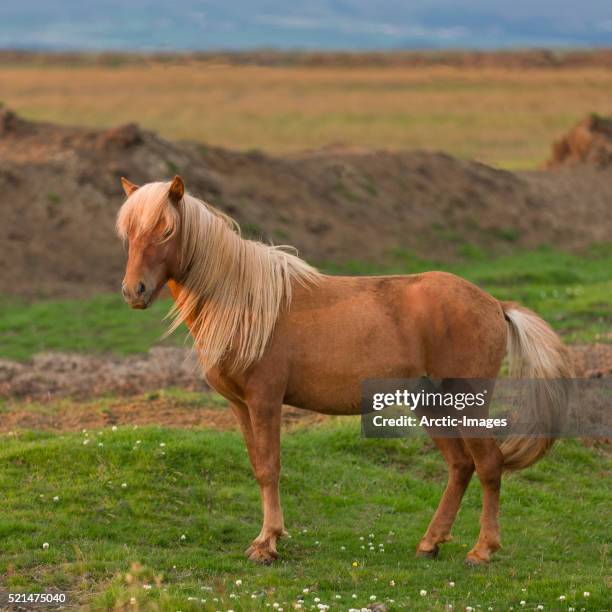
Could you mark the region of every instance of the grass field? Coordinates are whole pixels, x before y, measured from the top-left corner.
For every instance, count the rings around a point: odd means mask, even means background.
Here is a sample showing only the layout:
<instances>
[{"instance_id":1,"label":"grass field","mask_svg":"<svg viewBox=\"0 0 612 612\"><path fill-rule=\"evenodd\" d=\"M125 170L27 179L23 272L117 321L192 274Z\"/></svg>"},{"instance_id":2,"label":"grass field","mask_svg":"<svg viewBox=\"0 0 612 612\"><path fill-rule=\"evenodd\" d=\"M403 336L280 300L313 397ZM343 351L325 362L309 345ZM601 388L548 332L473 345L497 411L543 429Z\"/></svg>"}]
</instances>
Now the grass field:
<instances>
[{"instance_id":1,"label":"grass field","mask_svg":"<svg viewBox=\"0 0 612 612\"><path fill-rule=\"evenodd\" d=\"M499 68L469 69L430 66L421 68L389 67L352 68L264 67L224 66L193 62L185 65L153 63L146 65L120 64L113 66L6 64L0 65L1 101L28 118L68 124L108 127L134 120L168 138L194 140L242 150L261 149L278 153L337 144L360 147L434 149L508 168L533 168L549 156L551 143L588 113L612 114L612 72L601 68L507 70Z\"/></svg>"},{"instance_id":2,"label":"grass field","mask_svg":"<svg viewBox=\"0 0 612 612\"><path fill-rule=\"evenodd\" d=\"M494 259L475 251L461 263L449 267L418 260L406 253L396 253L397 264L385 269L375 268L359 262L341 267L325 264L321 267L336 273L403 273L443 268L455 272L479 284L500 299L519 301L538 312L563 334L567 342L607 341L612 319L609 296L612 292L612 246L602 245L583 257L547 249ZM129 310L119 295L105 295L81 301L73 300L40 301L29 304L7 298L0 300L0 357L22 359L44 350L126 354L144 352L159 341L164 331L163 318L170 306L170 300L161 300L145 312ZM165 342L184 343L186 334L178 333Z\"/></svg>"},{"instance_id":3,"label":"grass field","mask_svg":"<svg viewBox=\"0 0 612 612\"><path fill-rule=\"evenodd\" d=\"M261 610L275 604L287 611L301 598L306 610L321 602L337 609L368 606L372 599L387 602L392 610L441 610L450 603L456 609L535 610L539 604L546 610L608 610L610 580L608 560L611 493L601 479L612 467L605 455L569 440L557 445L551 457L527 471L504 479L501 520L504 547L489 567L475 570L464 567L463 558L477 536L480 490L476 480L470 486L455 528L455 541L445 545L437 561L414 559L413 551L428 522L444 485L445 469L438 454L420 439L393 441L360 439L358 422L349 418L308 429L299 428L283 438L284 469L281 482L287 525L293 537L280 543L281 561L272 567L257 567L244 560L242 551L259 530L260 511L257 487L251 476L244 447L237 433L123 428L64 435L26 433L2 437L0 485L5 494L0 509L0 573L4 587L13 590L38 590L49 586L69 592L73 601L88 602L95 608L130 607L130 598L142 609L187 610Z\"/></svg>"},{"instance_id":4,"label":"grass field","mask_svg":"<svg viewBox=\"0 0 612 612\"><path fill-rule=\"evenodd\" d=\"M537 466L503 479L501 521L503 548L488 568L468 569L462 561L477 537L481 492L477 478L470 485L454 531L455 540L443 546L438 561L416 559L413 552L433 513L445 484L446 467L427 439L365 440L355 417L296 426L284 434L281 486L286 523L292 537L279 543L280 561L271 567L253 566L241 553L260 529L260 499L241 438L236 431L122 426L78 433L18 431L0 435L0 591L67 590L74 608L185 611L316 610L322 603L342 611L384 601L390 610L583 610L611 610L612 574L609 562L612 496L608 483L612 468L609 448L587 447L575 440L564 440ZM533 169L549 156L551 143L589 112L612 116L612 71L599 68L518 69L384 66L370 68L212 65L199 62L89 65L35 64L0 64L0 102L29 119L105 128L135 120L169 139L184 139L241 150L259 149L279 154L332 145L365 148L427 148L511 169ZM519 301L543 316L570 343L611 342L612 244L596 246L579 256L547 248L495 258L463 242L460 262L443 265L398 251L385 269L357 261L341 266L319 261L322 271L341 274L411 273L443 268L468 278L501 299ZM130 311L118 293L81 300L27 301L0 295L0 358L25 360L44 350L122 355L145 352L160 341L170 300L162 299L146 311ZM0 397L0 418L10 411L104 414L120 404L131 417L135 401L146 414L174 403L190 416L196 411L228 411L217 394L166 389L133 398L104 396L78 402L64 398L32 402ZM163 342L183 344L184 330ZM176 425L175 412L164 421Z\"/></svg>"}]
</instances>

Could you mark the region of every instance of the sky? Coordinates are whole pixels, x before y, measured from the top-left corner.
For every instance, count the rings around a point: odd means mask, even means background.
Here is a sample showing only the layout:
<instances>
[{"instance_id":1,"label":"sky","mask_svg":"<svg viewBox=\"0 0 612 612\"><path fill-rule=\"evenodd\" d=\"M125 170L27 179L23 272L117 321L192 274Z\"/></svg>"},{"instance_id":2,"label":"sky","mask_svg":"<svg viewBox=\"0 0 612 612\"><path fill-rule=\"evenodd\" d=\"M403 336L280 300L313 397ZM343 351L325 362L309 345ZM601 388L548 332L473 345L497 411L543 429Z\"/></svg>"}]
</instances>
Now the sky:
<instances>
[{"instance_id":1,"label":"sky","mask_svg":"<svg viewBox=\"0 0 612 612\"><path fill-rule=\"evenodd\" d=\"M612 0L309 0L300 2L285 0L7 0L0 2L0 48L55 50L136 50L140 51L243 50L262 48L342 50L427 49L453 48L480 49L537 47L562 48L612 46Z\"/></svg>"}]
</instances>

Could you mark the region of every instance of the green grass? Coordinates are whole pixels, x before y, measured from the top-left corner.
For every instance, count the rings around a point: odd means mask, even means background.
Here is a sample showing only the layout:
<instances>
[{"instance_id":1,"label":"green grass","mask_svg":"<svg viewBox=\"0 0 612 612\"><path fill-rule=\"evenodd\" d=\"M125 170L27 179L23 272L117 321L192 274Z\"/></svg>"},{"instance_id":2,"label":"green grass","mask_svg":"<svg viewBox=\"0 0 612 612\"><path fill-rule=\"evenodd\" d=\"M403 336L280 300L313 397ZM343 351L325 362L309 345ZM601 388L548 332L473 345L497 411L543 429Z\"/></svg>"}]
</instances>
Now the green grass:
<instances>
[{"instance_id":1,"label":"green grass","mask_svg":"<svg viewBox=\"0 0 612 612\"><path fill-rule=\"evenodd\" d=\"M518 301L539 313L564 335L567 342L605 341L612 322L610 299L612 292L612 244L595 247L582 257L547 248L496 258L490 257L478 249L463 245L464 261L452 265L422 260L400 250L391 255L391 263L385 266L354 262L340 266L323 263L321 269L334 273L357 274L410 273L436 269L444 269L458 274L478 284L500 299ZM131 311L118 295L97 296L88 300L52 300L30 303L7 298L0 299L0 357L25 360L37 352L46 350L125 354L144 352L160 341L165 329L163 318L171 304L169 300L161 300L145 311ZM185 341L184 331L164 342L180 344Z\"/></svg>"},{"instance_id":2,"label":"green grass","mask_svg":"<svg viewBox=\"0 0 612 612\"><path fill-rule=\"evenodd\" d=\"M120 295L103 295L84 300L47 300L30 303L7 297L0 299L0 358L25 359L40 351L75 351L79 352L127 354L145 352L154 344L159 344L165 330L163 319L171 304L169 300L160 300L145 311L134 311L127 307ZM178 333L164 342L175 344L184 343L185 333Z\"/></svg>"},{"instance_id":3,"label":"green grass","mask_svg":"<svg viewBox=\"0 0 612 612\"><path fill-rule=\"evenodd\" d=\"M298 429L284 436L282 486L286 523L293 537L280 543L281 560L272 567L254 566L241 553L260 528L259 494L248 465L245 449L237 433L129 428L66 435L25 433L2 437L0 483L4 498L0 507L0 576L4 588L27 591L53 587L69 591L74 601L89 602L95 609L126 605L133 596L143 609L158 606L164 610L260 610L276 602L286 611L302 596L310 610L316 597L334 609L368 606L372 594L395 610L442 610L449 602L457 611L469 607L534 610L541 603L545 610L605 610L609 605L607 552L609 547L611 494L603 479L612 466L604 455L570 440L558 444L550 457L528 471L505 478L502 496L501 529L505 545L488 568L468 569L462 560L477 536L481 492L476 480L469 488L454 532L456 540L444 546L438 561L415 559L413 551L431 516L443 488L445 471L441 458L423 439L367 440L360 438L358 421L347 419L308 429Z\"/></svg>"}]
</instances>

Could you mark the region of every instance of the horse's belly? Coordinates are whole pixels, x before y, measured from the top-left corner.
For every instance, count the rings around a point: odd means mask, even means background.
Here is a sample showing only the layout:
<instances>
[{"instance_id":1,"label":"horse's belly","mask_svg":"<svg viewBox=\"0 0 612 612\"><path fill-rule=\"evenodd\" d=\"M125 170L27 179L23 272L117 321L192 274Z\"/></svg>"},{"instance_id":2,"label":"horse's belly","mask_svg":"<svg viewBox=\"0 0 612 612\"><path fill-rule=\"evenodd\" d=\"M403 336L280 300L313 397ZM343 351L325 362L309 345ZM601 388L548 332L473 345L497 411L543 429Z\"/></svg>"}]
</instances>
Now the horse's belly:
<instances>
[{"instance_id":1,"label":"horse's belly","mask_svg":"<svg viewBox=\"0 0 612 612\"><path fill-rule=\"evenodd\" d=\"M319 388L313 387L309 389L301 389L295 392L288 393L285 398L284 403L296 407L324 414L335 415L348 415L360 413L361 393L361 386L357 385L340 391L336 391L331 395L321 393Z\"/></svg>"},{"instance_id":2,"label":"horse's belly","mask_svg":"<svg viewBox=\"0 0 612 612\"><path fill-rule=\"evenodd\" d=\"M327 357L320 356L318 360L305 359L294 367L285 398L285 403L305 409L328 414L359 414L363 384L365 380L418 377L425 373L420 360L406 351L407 347L388 345L373 348L371 352L357 354L345 353L348 357L334 359L336 351L330 351Z\"/></svg>"}]
</instances>

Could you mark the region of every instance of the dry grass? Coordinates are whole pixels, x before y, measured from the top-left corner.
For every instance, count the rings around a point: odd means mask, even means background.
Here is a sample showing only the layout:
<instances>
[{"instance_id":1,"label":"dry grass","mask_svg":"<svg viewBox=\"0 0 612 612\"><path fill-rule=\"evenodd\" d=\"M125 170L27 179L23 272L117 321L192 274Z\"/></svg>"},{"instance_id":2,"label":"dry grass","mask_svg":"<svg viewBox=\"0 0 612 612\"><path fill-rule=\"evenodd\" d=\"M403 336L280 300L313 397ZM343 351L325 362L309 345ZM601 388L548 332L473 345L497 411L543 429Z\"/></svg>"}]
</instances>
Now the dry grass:
<instances>
[{"instance_id":1,"label":"dry grass","mask_svg":"<svg viewBox=\"0 0 612 612\"><path fill-rule=\"evenodd\" d=\"M2 65L0 72L2 102L29 118L93 126L109 126L134 120L168 138L193 140L244 150L257 148L275 152L288 152L336 144L357 147L404 148L429 148L509 168L533 168L548 156L551 142L587 113L612 114L612 73L602 68L506 70L499 68L476 69L443 67L400 67L340 68L217 66L195 62L185 65L164 64L107 66L68 66Z\"/></svg>"}]
</instances>

